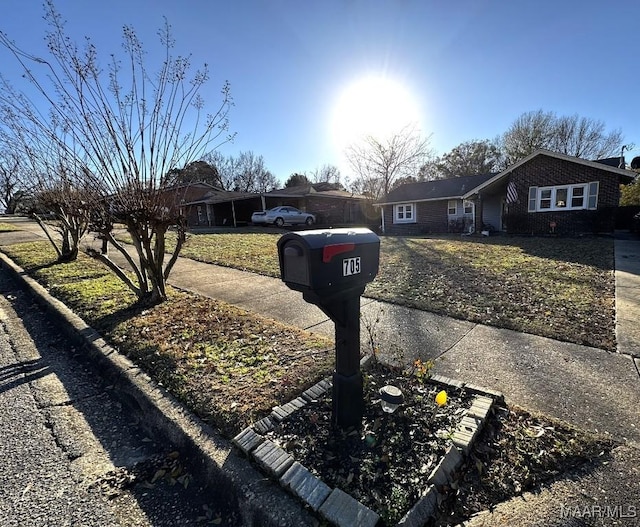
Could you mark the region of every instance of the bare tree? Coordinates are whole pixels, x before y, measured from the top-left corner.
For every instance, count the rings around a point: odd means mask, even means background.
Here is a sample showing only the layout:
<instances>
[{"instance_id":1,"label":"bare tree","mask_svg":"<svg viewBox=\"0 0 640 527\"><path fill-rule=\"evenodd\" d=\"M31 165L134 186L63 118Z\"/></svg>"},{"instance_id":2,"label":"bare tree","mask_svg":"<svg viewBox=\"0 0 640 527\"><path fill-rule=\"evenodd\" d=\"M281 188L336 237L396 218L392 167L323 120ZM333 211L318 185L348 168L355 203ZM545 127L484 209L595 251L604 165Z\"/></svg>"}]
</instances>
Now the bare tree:
<instances>
[{"instance_id":1,"label":"bare tree","mask_svg":"<svg viewBox=\"0 0 640 527\"><path fill-rule=\"evenodd\" d=\"M263 156L254 154L251 150L244 152L240 152L239 156L234 163L234 176L233 180L234 190L241 192L267 192L277 188L278 182L274 175L266 168Z\"/></svg>"},{"instance_id":2,"label":"bare tree","mask_svg":"<svg viewBox=\"0 0 640 527\"><path fill-rule=\"evenodd\" d=\"M557 117L555 124L555 132L550 146L552 150L583 159L599 159L619 155L621 147L624 143L624 138L620 130L616 130L606 133L604 122L580 116L576 115Z\"/></svg>"},{"instance_id":3,"label":"bare tree","mask_svg":"<svg viewBox=\"0 0 640 527\"><path fill-rule=\"evenodd\" d=\"M337 166L330 164L325 164L317 168L305 175L314 183L330 183L336 185L337 187L344 188L341 179L341 173Z\"/></svg>"},{"instance_id":4,"label":"bare tree","mask_svg":"<svg viewBox=\"0 0 640 527\"><path fill-rule=\"evenodd\" d=\"M558 117L555 113L538 110L522 114L516 119L502 137L502 149L509 163L513 163L529 155L538 149L542 148L586 159L594 159L610 157L619 154L624 139L620 129L606 133L604 122L576 115Z\"/></svg>"},{"instance_id":5,"label":"bare tree","mask_svg":"<svg viewBox=\"0 0 640 527\"><path fill-rule=\"evenodd\" d=\"M220 184L226 190L233 190L239 192L267 192L278 187L277 178L266 168L264 159L262 155L257 155L252 151L240 152L237 157L230 155L226 156L217 150L204 154L203 159L217 170Z\"/></svg>"},{"instance_id":6,"label":"bare tree","mask_svg":"<svg viewBox=\"0 0 640 527\"><path fill-rule=\"evenodd\" d=\"M552 141L555 115L551 112L543 112L541 109L523 114L516 119L502 137L502 148L510 163L513 163L527 156L538 149L544 148L548 148Z\"/></svg>"},{"instance_id":7,"label":"bare tree","mask_svg":"<svg viewBox=\"0 0 640 527\"><path fill-rule=\"evenodd\" d=\"M437 170L442 179L463 176L469 176L494 172L499 170L501 163L502 154L497 146L488 140L475 140L464 142L455 147L449 152L443 155L436 163Z\"/></svg>"},{"instance_id":8,"label":"bare tree","mask_svg":"<svg viewBox=\"0 0 640 527\"><path fill-rule=\"evenodd\" d=\"M236 160L231 156L226 156L218 150L213 150L215 151L207 152L201 159L216 169L218 176L218 180L221 187L226 190L233 190Z\"/></svg>"},{"instance_id":9,"label":"bare tree","mask_svg":"<svg viewBox=\"0 0 640 527\"><path fill-rule=\"evenodd\" d=\"M11 155L15 160L15 168L20 168L19 174L14 172L15 183L28 190L30 198L26 206L27 212L37 221L58 255L59 261L72 261L77 258L80 240L89 228L92 206L96 199L96 186L91 184L86 175L86 166L79 162L71 144L66 144L64 132L54 127L48 129L29 100L16 91L3 77L0 81L0 140L7 149L11 148Z\"/></svg>"},{"instance_id":10,"label":"bare tree","mask_svg":"<svg viewBox=\"0 0 640 527\"><path fill-rule=\"evenodd\" d=\"M40 225L58 254L59 261L73 261L77 259L81 239L88 232L92 218L92 207L95 197L92 191L85 187L79 187L74 183L73 178L69 178L64 174L59 174L55 181L48 184L49 188L40 190L35 196L32 208L32 215ZM57 232L61 241L58 247L58 239L53 237L50 232L51 227ZM43 217L41 211L53 215L53 218ZM61 166L59 170L65 170Z\"/></svg>"},{"instance_id":11,"label":"bare tree","mask_svg":"<svg viewBox=\"0 0 640 527\"><path fill-rule=\"evenodd\" d=\"M414 125L409 125L385 139L379 139L368 135L363 141L350 145L346 151L346 156L359 181L353 183L354 189L378 198L388 193L397 178L417 175L420 169L432 153L429 147L429 138L423 138Z\"/></svg>"},{"instance_id":12,"label":"bare tree","mask_svg":"<svg viewBox=\"0 0 640 527\"><path fill-rule=\"evenodd\" d=\"M172 190L175 179L174 169L184 167L220 142L229 141L227 116L231 105L230 91L227 83L223 84L221 101L211 114L203 115L205 104L199 93L210 77L207 66L192 73L189 56L173 56L174 41L167 21L159 32L164 59L156 73L149 72L146 65L148 59L134 29L128 26L123 27L123 61L113 54L106 70L100 65L96 48L88 38L82 50L66 35L63 21L51 1L45 2L45 18L50 26L46 38L49 60L24 52L4 34L0 34L0 44L10 50L23 67L24 73L49 105L52 118L41 124L46 136L54 136L52 123L57 123L67 136L61 145L80 149L75 162L84 165L83 176L91 178L88 184L94 185L101 198L93 207L95 212L102 211L96 226L127 260L135 275L134 281L106 256L95 251L89 252L110 268L144 301L156 302L166 298L166 281L184 242L185 226L180 210L181 194ZM135 251L134 257L114 237L111 229L114 222L123 222L131 237ZM175 248L165 264L166 235L169 228L174 228L178 236Z\"/></svg>"}]
</instances>

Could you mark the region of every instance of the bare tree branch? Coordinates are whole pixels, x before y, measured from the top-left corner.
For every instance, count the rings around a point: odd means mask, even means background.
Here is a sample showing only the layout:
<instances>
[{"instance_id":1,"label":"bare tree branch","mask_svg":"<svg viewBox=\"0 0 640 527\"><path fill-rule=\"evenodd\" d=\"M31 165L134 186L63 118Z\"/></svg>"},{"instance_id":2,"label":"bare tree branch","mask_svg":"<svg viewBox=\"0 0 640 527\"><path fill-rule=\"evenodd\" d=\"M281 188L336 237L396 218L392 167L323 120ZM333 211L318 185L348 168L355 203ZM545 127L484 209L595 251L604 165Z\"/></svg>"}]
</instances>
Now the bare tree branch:
<instances>
[{"instance_id":1,"label":"bare tree branch","mask_svg":"<svg viewBox=\"0 0 640 527\"><path fill-rule=\"evenodd\" d=\"M67 170L68 188L92 188L91 217L93 226L107 237L116 222L125 223L139 260L128 259L138 280L137 293L141 299L154 301L166 298L165 284L173 261L164 267L165 235L170 226L181 226L180 193L171 189L178 171L234 136L228 134L228 114L233 103L228 83L223 83L221 102L207 115L201 93L209 78L208 66L192 72L189 56L174 55L174 39L166 19L159 33L164 58L158 70L152 73L147 70L148 59L133 27L124 26L122 36L124 56L111 55L106 69L100 65L97 49L88 37L81 48L66 35L65 24L51 0L45 0L45 17L49 29L46 35L48 54L46 59L24 51L5 35L0 33L0 44L9 50L23 68L24 74L41 97L40 105L33 103L20 92L0 92L3 122L12 122L13 134L26 152L30 148L35 171L44 175L42 158L48 150L55 150L72 168ZM68 232L70 243L75 243L77 232ZM49 108L48 114L42 112L43 105ZM35 141L38 148L27 147Z\"/></svg>"},{"instance_id":2,"label":"bare tree branch","mask_svg":"<svg viewBox=\"0 0 640 527\"><path fill-rule=\"evenodd\" d=\"M516 119L502 137L502 149L507 158L509 163L513 163L541 148L559 152L576 157L594 160L619 155L624 138L620 130L606 132L604 122L597 120L576 115L558 117L555 113L538 110L522 114Z\"/></svg>"},{"instance_id":3,"label":"bare tree branch","mask_svg":"<svg viewBox=\"0 0 640 527\"><path fill-rule=\"evenodd\" d=\"M423 138L414 125L408 125L396 133L383 140L369 135L362 141L350 145L346 151L346 157L359 180L356 185L360 192L371 194L374 198L378 198L390 191L395 180L402 177L416 176L421 168L432 154L429 145L429 138Z\"/></svg>"}]
</instances>

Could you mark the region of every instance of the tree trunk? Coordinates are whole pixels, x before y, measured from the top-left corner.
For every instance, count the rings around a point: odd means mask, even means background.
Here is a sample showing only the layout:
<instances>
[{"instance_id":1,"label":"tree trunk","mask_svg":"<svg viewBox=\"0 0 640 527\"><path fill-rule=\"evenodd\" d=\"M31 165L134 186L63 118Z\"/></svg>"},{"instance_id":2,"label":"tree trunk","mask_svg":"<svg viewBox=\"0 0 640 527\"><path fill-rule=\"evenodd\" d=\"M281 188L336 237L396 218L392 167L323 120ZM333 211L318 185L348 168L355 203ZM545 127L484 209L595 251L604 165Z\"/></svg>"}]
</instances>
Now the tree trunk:
<instances>
[{"instance_id":1,"label":"tree trunk","mask_svg":"<svg viewBox=\"0 0 640 527\"><path fill-rule=\"evenodd\" d=\"M77 260L78 255L79 251L77 243L76 245L69 246L66 251L64 249L58 260L60 262L66 262L64 263L71 262Z\"/></svg>"},{"instance_id":2,"label":"tree trunk","mask_svg":"<svg viewBox=\"0 0 640 527\"><path fill-rule=\"evenodd\" d=\"M53 238L49 230L44 222L35 212L32 216L34 218L45 234L47 238L53 247L57 254L59 259L63 256L60 249Z\"/></svg>"},{"instance_id":3,"label":"tree trunk","mask_svg":"<svg viewBox=\"0 0 640 527\"><path fill-rule=\"evenodd\" d=\"M166 281L163 268L164 258L164 239L167 228L162 226L136 225L130 225L129 231L139 256L140 268L140 276L143 281L140 285L140 298L142 302L153 304L166 300Z\"/></svg>"}]
</instances>

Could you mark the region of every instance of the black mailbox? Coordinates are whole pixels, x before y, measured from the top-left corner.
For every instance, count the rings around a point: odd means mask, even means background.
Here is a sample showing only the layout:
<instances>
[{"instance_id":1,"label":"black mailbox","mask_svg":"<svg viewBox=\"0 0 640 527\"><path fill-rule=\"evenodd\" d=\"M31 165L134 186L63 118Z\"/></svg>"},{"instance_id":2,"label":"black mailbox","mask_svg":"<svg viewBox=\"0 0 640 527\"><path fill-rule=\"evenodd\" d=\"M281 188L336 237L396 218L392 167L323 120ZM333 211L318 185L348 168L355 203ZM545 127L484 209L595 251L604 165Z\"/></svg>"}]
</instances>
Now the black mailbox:
<instances>
[{"instance_id":1,"label":"black mailbox","mask_svg":"<svg viewBox=\"0 0 640 527\"><path fill-rule=\"evenodd\" d=\"M379 265L380 240L376 234L365 228L343 228L339 229L305 231L283 235L278 242L278 249L281 277L289 288L302 292L305 300L317 306L335 322L336 366L333 376L333 423L344 428L361 426L364 408L362 375L360 369L360 296L364 291L366 284L372 281L378 273Z\"/></svg>"},{"instance_id":2,"label":"black mailbox","mask_svg":"<svg viewBox=\"0 0 640 527\"><path fill-rule=\"evenodd\" d=\"M306 299L315 303L319 299L326 299L346 295L361 294L366 284L372 281L378 273L380 240L376 234L365 228L343 228L337 229L303 231L282 236L278 242L281 279L292 289L303 292Z\"/></svg>"}]
</instances>

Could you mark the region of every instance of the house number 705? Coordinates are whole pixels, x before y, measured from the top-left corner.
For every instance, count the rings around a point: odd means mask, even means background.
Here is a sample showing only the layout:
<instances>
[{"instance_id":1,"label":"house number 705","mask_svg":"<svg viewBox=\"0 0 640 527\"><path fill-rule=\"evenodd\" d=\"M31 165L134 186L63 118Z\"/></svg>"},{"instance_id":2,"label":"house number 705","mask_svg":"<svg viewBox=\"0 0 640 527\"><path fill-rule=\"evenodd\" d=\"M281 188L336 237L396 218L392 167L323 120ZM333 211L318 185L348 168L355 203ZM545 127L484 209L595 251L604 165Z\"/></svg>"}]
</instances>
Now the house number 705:
<instances>
[{"instance_id":1,"label":"house number 705","mask_svg":"<svg viewBox=\"0 0 640 527\"><path fill-rule=\"evenodd\" d=\"M343 276L348 276L361 273L360 257L354 257L352 258L343 259Z\"/></svg>"}]
</instances>

